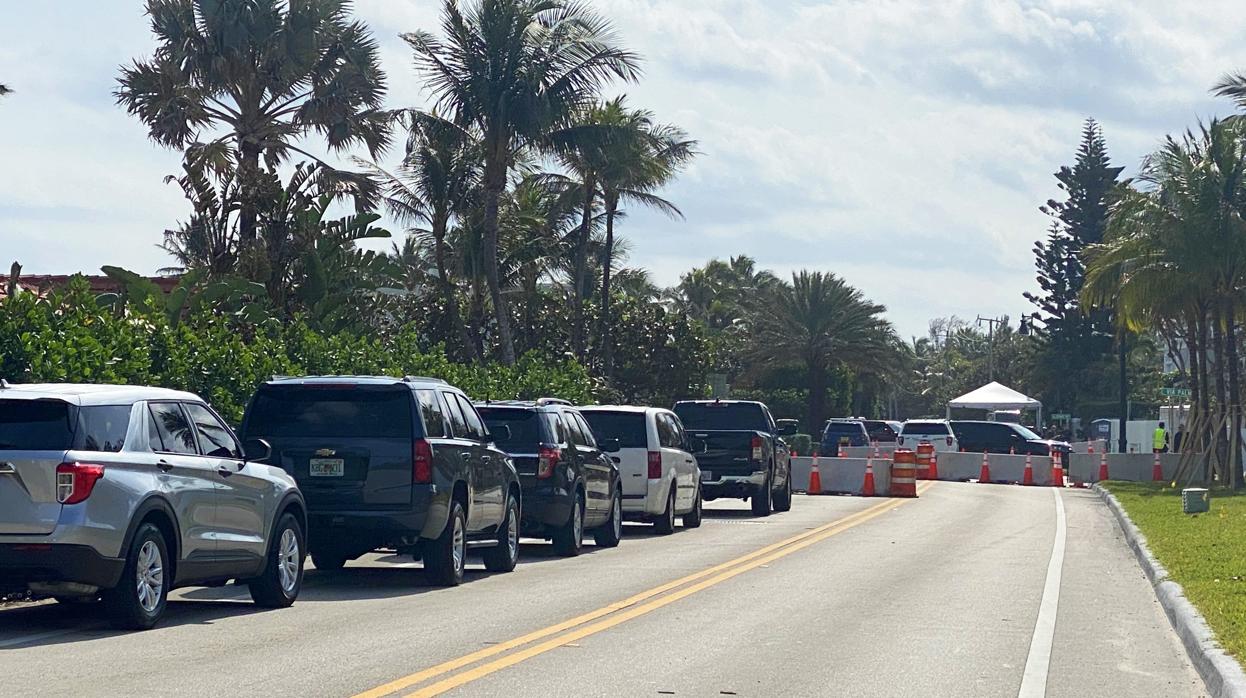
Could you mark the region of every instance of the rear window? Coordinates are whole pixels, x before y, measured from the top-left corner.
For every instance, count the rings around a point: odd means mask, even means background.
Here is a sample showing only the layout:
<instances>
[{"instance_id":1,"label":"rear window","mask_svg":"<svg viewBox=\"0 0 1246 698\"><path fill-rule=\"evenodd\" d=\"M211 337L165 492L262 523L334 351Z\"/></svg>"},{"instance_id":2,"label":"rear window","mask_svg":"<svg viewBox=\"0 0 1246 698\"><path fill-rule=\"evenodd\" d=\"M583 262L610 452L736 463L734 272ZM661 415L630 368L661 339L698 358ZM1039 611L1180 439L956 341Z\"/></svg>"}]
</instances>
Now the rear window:
<instances>
[{"instance_id":1,"label":"rear window","mask_svg":"<svg viewBox=\"0 0 1246 698\"><path fill-rule=\"evenodd\" d=\"M908 423L903 426L902 431L903 435L949 435L948 426L944 423L930 422L928 423Z\"/></svg>"},{"instance_id":2,"label":"rear window","mask_svg":"<svg viewBox=\"0 0 1246 698\"><path fill-rule=\"evenodd\" d=\"M832 422L827 425L825 433L830 434L845 434L860 435L863 430L863 426L858 423L838 423Z\"/></svg>"},{"instance_id":3,"label":"rear window","mask_svg":"<svg viewBox=\"0 0 1246 698\"><path fill-rule=\"evenodd\" d=\"M478 407L478 412L484 420L498 446L507 452L534 452L540 444L549 442L548 429L542 429L543 423L547 423L549 415L539 413L534 410L482 407ZM510 437L506 440L505 430L500 429L501 426L509 427Z\"/></svg>"},{"instance_id":4,"label":"rear window","mask_svg":"<svg viewBox=\"0 0 1246 698\"><path fill-rule=\"evenodd\" d=\"M408 389L380 390L314 389L263 389L256 397L247 419L246 428L250 437L413 438L412 400Z\"/></svg>"},{"instance_id":5,"label":"rear window","mask_svg":"<svg viewBox=\"0 0 1246 698\"><path fill-rule=\"evenodd\" d=\"M622 448L631 448L648 449L648 442L645 418L644 413L626 412L610 412L591 410L582 412L583 416L599 440L606 439L619 439Z\"/></svg>"},{"instance_id":6,"label":"rear window","mask_svg":"<svg viewBox=\"0 0 1246 698\"><path fill-rule=\"evenodd\" d=\"M50 400L0 400L0 450L67 450L72 446L73 428L73 408L66 402Z\"/></svg>"},{"instance_id":7,"label":"rear window","mask_svg":"<svg viewBox=\"0 0 1246 698\"><path fill-rule=\"evenodd\" d=\"M769 424L761 405L753 403L680 403L675 406L674 410L688 431L704 430L709 431L721 430L726 431L765 431L769 429Z\"/></svg>"}]
</instances>

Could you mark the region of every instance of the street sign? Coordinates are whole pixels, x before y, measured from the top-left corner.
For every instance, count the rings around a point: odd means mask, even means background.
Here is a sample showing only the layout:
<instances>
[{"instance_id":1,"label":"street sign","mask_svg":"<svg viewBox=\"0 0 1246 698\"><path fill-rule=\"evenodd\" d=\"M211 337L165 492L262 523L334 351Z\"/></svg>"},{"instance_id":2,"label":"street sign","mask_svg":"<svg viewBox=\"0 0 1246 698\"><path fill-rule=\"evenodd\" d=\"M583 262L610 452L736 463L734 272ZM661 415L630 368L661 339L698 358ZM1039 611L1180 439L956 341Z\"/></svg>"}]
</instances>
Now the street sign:
<instances>
[{"instance_id":1,"label":"street sign","mask_svg":"<svg viewBox=\"0 0 1246 698\"><path fill-rule=\"evenodd\" d=\"M1050 415L1050 418L1055 421L1067 421L1071 420L1071 414L1067 413L1055 413Z\"/></svg>"},{"instance_id":2,"label":"street sign","mask_svg":"<svg viewBox=\"0 0 1246 698\"><path fill-rule=\"evenodd\" d=\"M1170 388L1166 387L1159 390L1162 397L1190 397L1192 393L1190 389L1186 388Z\"/></svg>"}]
</instances>

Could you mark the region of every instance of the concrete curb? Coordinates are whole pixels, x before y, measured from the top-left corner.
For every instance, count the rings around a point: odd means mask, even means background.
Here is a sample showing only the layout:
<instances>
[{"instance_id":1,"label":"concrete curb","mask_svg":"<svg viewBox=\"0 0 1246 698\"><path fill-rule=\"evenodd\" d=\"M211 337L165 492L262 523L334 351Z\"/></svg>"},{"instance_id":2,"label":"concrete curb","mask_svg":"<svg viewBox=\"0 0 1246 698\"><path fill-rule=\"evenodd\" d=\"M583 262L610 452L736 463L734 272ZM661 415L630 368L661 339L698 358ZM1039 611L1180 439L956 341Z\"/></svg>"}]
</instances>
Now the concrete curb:
<instances>
[{"instance_id":1,"label":"concrete curb","mask_svg":"<svg viewBox=\"0 0 1246 698\"><path fill-rule=\"evenodd\" d=\"M1128 544L1135 554L1171 624L1181 640L1191 661L1204 681L1211 696L1215 698L1246 698L1246 674L1239 663L1223 651L1215 641L1211 630L1203 617L1184 595L1183 587L1169 578L1167 571L1149 550L1144 536L1132 521L1116 497L1097 483L1092 489L1096 491L1116 517Z\"/></svg>"}]
</instances>

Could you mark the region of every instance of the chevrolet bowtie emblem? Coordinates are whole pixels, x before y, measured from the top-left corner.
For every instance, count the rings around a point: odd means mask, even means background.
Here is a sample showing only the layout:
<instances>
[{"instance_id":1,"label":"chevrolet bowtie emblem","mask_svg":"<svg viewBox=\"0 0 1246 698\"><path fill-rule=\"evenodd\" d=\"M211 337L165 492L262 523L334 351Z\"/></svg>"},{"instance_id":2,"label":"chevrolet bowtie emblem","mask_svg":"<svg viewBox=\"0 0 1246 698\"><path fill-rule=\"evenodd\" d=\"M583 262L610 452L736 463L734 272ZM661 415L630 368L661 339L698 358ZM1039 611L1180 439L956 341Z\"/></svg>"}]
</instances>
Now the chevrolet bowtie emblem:
<instances>
[{"instance_id":1,"label":"chevrolet bowtie emblem","mask_svg":"<svg viewBox=\"0 0 1246 698\"><path fill-rule=\"evenodd\" d=\"M333 449L329 449L325 448L323 449L318 449L315 456L322 457L334 456L337 452Z\"/></svg>"}]
</instances>

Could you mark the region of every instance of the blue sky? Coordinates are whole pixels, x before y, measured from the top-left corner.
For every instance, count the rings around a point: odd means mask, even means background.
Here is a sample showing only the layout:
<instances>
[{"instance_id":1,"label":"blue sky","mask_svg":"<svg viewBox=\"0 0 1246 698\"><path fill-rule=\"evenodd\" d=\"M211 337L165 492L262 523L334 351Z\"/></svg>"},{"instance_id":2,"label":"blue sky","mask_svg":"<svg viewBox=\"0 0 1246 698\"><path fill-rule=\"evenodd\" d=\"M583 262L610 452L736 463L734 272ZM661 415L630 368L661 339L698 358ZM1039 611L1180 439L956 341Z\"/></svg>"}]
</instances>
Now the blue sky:
<instances>
[{"instance_id":1,"label":"blue sky","mask_svg":"<svg viewBox=\"0 0 1246 698\"><path fill-rule=\"evenodd\" d=\"M1246 69L1246 2L1221 0L1180 3L1157 0L595 0L592 4L613 18L624 41L646 57L644 81L611 88L698 138L703 157L665 194L685 211L684 222L635 211L620 229L631 245L633 264L648 268L660 284L676 283L680 273L715 256L748 254L782 275L803 267L837 272L889 307L890 316L904 335L921 334L931 316L1012 315L1032 310L1020 294L1034 286L1031 247L1048 226L1037 206L1058 193L1052 173L1071 158L1086 116L1102 121L1113 159L1132 170L1163 137L1232 107L1209 97L1208 88L1228 70ZM151 273L169 261L156 245L162 232L189 213L176 187L162 181L179 167L180 155L151 144L142 125L112 104L118 65L151 52L153 44L138 0L0 0L0 80L17 91L0 102L0 268L18 259L29 273L94 272L107 263ZM427 98L399 32L437 28L438 1L356 0L356 14L370 25L381 44L392 106L420 106Z\"/></svg>"}]
</instances>

